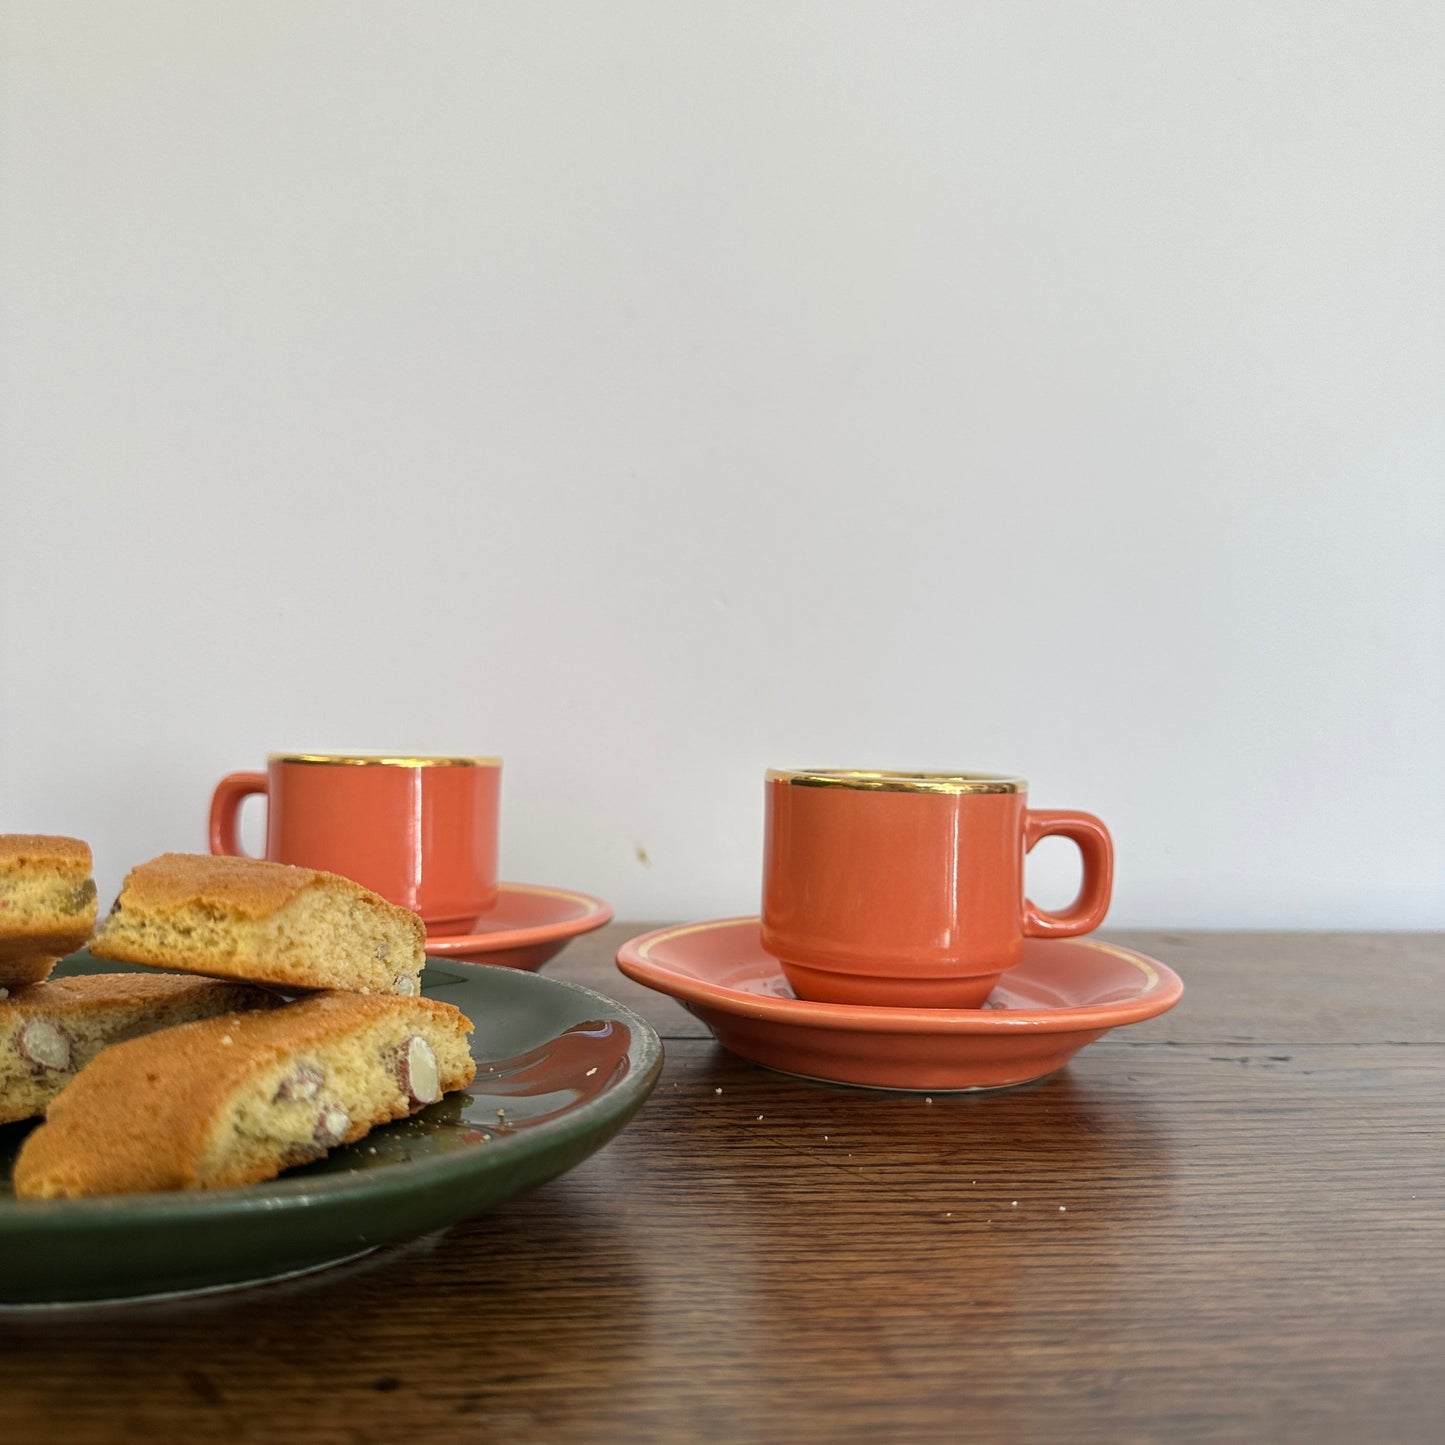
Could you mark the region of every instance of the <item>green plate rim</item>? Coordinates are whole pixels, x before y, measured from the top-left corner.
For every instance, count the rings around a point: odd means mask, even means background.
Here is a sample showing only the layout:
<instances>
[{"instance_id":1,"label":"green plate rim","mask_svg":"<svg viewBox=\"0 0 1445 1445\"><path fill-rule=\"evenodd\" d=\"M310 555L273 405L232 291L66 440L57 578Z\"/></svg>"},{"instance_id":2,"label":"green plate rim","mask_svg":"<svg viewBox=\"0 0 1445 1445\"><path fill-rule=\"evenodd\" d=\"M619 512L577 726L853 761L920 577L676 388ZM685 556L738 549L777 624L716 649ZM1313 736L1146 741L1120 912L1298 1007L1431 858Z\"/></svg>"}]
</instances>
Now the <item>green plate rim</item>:
<instances>
[{"instance_id":1,"label":"green plate rim","mask_svg":"<svg viewBox=\"0 0 1445 1445\"><path fill-rule=\"evenodd\" d=\"M464 1179L475 1173L501 1172L510 1161L519 1165L557 1147L559 1133L565 1139L602 1129L620 1115L624 1122L652 1093L663 1063L663 1045L654 1028L631 1009L586 986L521 970L429 956L427 963L449 972L461 970L507 977L509 986L542 991L563 990L597 1004L605 1016L624 1023L630 1031L626 1074L600 1094L565 1111L553 1121L493 1137L485 1146L428 1159L402 1161L382 1169L307 1175L221 1190L172 1192L57 1200L23 1200L0 1196L0 1247L12 1245L14 1238L64 1232L70 1227L102 1229L109 1223L130 1229L142 1223L212 1221L221 1226L229 1219L258 1213L274 1215L360 1200L381 1202L411 1194L438 1180Z\"/></svg>"}]
</instances>

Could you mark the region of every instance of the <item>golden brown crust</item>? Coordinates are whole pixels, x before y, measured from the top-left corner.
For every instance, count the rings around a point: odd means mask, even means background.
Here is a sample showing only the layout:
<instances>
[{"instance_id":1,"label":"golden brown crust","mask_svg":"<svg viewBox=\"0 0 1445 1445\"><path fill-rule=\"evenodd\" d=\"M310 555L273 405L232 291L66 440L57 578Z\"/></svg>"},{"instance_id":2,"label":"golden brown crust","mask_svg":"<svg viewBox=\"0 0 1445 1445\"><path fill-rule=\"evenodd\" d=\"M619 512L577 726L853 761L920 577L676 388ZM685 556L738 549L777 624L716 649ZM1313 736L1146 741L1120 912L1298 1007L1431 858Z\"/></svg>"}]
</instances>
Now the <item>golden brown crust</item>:
<instances>
[{"instance_id":1,"label":"golden brown crust","mask_svg":"<svg viewBox=\"0 0 1445 1445\"><path fill-rule=\"evenodd\" d=\"M89 874L93 865L92 853L89 845L80 839L56 835L18 834L0 834L0 869L23 863L43 863L49 866L62 866Z\"/></svg>"},{"instance_id":2,"label":"golden brown crust","mask_svg":"<svg viewBox=\"0 0 1445 1445\"><path fill-rule=\"evenodd\" d=\"M125 909L163 912L194 903L247 918L262 918L277 911L308 888L323 885L359 896L368 894L359 884L336 875L264 860L226 856L167 853L133 868L126 877L118 904Z\"/></svg>"},{"instance_id":3,"label":"golden brown crust","mask_svg":"<svg viewBox=\"0 0 1445 1445\"><path fill-rule=\"evenodd\" d=\"M170 974L136 973L74 975L12 990L8 998L0 1001L0 1021L9 1010L62 1014L95 1012L163 1002L192 995L231 996L237 1008L251 1006L242 1000L265 997L267 991L247 985L208 978Z\"/></svg>"},{"instance_id":4,"label":"golden brown crust","mask_svg":"<svg viewBox=\"0 0 1445 1445\"><path fill-rule=\"evenodd\" d=\"M0 1003L0 1123L42 1115L50 1103L98 1052L119 1042L217 1014L278 1007L283 1001L281 995L246 984L187 976L130 974L73 976L17 989Z\"/></svg>"},{"instance_id":5,"label":"golden brown crust","mask_svg":"<svg viewBox=\"0 0 1445 1445\"><path fill-rule=\"evenodd\" d=\"M84 947L91 939L92 925L88 919L82 919L72 926L45 925L35 924L0 937L0 985L11 987L37 982L47 977L56 962Z\"/></svg>"},{"instance_id":6,"label":"golden brown crust","mask_svg":"<svg viewBox=\"0 0 1445 1445\"><path fill-rule=\"evenodd\" d=\"M14 1180L17 1197L45 1197L200 1188L270 1177L286 1162L240 1177L205 1175L206 1161L216 1153L216 1131L237 1097L261 1075L323 1046L354 1039L364 1043L375 1026L391 1026L391 1033L419 1032L461 1044L454 1052L465 1064L445 1071L440 1081L443 1091L463 1087L476 1071L464 1041L471 1024L455 1007L432 1000L327 992L270 1012L218 1016L108 1048L88 1064L49 1108L45 1124L28 1137L15 1164ZM392 1088L393 1097L379 1117L361 1121L345 1135L348 1142L377 1122L406 1115L413 1107Z\"/></svg>"},{"instance_id":7,"label":"golden brown crust","mask_svg":"<svg viewBox=\"0 0 1445 1445\"><path fill-rule=\"evenodd\" d=\"M8 992L38 984L48 979L60 957L65 956L65 951L57 950L35 953L32 948L27 948L13 956L7 956L4 944L0 944L0 988Z\"/></svg>"},{"instance_id":8,"label":"golden brown crust","mask_svg":"<svg viewBox=\"0 0 1445 1445\"><path fill-rule=\"evenodd\" d=\"M81 840L62 836L26 834L0 834L0 988L14 988L44 980L57 960L83 946L91 937L96 913L95 885L91 878L91 848Z\"/></svg>"},{"instance_id":9,"label":"golden brown crust","mask_svg":"<svg viewBox=\"0 0 1445 1445\"><path fill-rule=\"evenodd\" d=\"M233 977L298 989L346 988L366 993L415 993L424 958L425 927L418 916L335 874L246 858L168 853L130 870L112 913L102 923L90 948L97 957L220 977Z\"/></svg>"}]
</instances>

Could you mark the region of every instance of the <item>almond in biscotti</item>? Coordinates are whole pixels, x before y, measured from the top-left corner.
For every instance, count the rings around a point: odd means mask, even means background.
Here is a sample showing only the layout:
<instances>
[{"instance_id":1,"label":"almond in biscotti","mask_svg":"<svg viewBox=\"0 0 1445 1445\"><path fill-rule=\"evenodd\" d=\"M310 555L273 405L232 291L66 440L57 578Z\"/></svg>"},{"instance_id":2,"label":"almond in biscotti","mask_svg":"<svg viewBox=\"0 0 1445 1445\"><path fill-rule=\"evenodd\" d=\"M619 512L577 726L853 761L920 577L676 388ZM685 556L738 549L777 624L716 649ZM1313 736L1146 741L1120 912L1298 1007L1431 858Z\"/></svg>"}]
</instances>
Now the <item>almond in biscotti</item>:
<instances>
[{"instance_id":1,"label":"almond in biscotti","mask_svg":"<svg viewBox=\"0 0 1445 1445\"><path fill-rule=\"evenodd\" d=\"M92 853L86 842L70 837L28 834L0 834L0 989L7 991L46 979L58 959L84 946L92 934L96 915L96 890L92 875Z\"/></svg>"},{"instance_id":2,"label":"almond in biscotti","mask_svg":"<svg viewBox=\"0 0 1445 1445\"><path fill-rule=\"evenodd\" d=\"M13 1184L18 1197L62 1197L221 1188L257 1182L360 1138L376 1125L417 1112L427 1099L469 1084L476 1070L466 1039L472 1024L455 1007L429 999L328 992L308 997L270 1012L217 1017L116 1046L91 1061L50 1106L44 1123L28 1137L16 1161Z\"/></svg>"},{"instance_id":3,"label":"almond in biscotti","mask_svg":"<svg viewBox=\"0 0 1445 1445\"><path fill-rule=\"evenodd\" d=\"M271 862L228 856L166 854L132 869L109 917L102 923L90 948L96 956L192 973L243 979L290 989L340 989L372 994L417 995L424 959L425 927L417 915L338 875Z\"/></svg>"},{"instance_id":4,"label":"almond in biscotti","mask_svg":"<svg viewBox=\"0 0 1445 1445\"><path fill-rule=\"evenodd\" d=\"M281 996L246 984L170 975L127 973L60 978L16 989L0 1002L0 1124L39 1116L82 1067L106 1047L146 1034L211 1016L280 1006Z\"/></svg>"}]
</instances>

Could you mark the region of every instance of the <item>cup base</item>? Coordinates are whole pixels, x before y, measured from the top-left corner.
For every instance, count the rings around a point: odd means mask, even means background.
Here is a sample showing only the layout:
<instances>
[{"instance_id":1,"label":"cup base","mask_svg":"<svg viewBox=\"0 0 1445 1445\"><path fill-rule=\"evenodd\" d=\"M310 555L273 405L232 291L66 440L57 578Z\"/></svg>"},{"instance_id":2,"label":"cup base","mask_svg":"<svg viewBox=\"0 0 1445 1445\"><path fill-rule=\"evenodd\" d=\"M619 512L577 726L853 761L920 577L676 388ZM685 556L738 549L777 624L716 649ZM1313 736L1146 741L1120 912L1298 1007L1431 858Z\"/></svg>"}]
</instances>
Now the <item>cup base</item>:
<instances>
[{"instance_id":1,"label":"cup base","mask_svg":"<svg viewBox=\"0 0 1445 1445\"><path fill-rule=\"evenodd\" d=\"M821 1003L835 1003L862 1007L946 1010L981 1008L1003 972L960 977L904 978L824 970L779 958L779 965L798 999Z\"/></svg>"},{"instance_id":2,"label":"cup base","mask_svg":"<svg viewBox=\"0 0 1445 1445\"><path fill-rule=\"evenodd\" d=\"M428 937L467 936L476 932L477 921L497 904L498 895L494 892L491 896L468 906L465 912L456 912L454 907L441 916L428 911L416 910L424 922Z\"/></svg>"}]
</instances>

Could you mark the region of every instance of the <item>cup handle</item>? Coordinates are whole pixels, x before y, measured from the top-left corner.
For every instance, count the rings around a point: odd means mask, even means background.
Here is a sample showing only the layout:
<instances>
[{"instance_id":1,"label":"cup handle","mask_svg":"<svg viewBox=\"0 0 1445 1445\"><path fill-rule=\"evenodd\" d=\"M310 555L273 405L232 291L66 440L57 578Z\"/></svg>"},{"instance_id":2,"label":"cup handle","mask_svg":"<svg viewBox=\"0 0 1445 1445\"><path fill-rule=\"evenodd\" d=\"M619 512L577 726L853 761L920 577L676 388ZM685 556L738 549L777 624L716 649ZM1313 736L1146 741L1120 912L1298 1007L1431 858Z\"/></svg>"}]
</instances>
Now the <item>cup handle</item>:
<instances>
[{"instance_id":1,"label":"cup handle","mask_svg":"<svg viewBox=\"0 0 1445 1445\"><path fill-rule=\"evenodd\" d=\"M241 846L239 834L239 815L242 802L249 796L268 794L268 774L257 772L237 772L224 777L214 791L210 809L209 828L210 852L215 855L247 856Z\"/></svg>"},{"instance_id":2,"label":"cup handle","mask_svg":"<svg viewBox=\"0 0 1445 1445\"><path fill-rule=\"evenodd\" d=\"M1101 820L1087 813L1064 811L1029 811L1026 817L1024 837L1026 854L1043 837L1054 835L1067 837L1076 843L1082 855L1083 873L1079 894L1066 910L1057 914L1045 912L1026 899L1023 916L1024 936L1061 938L1087 933L1102 924L1110 902L1113 876L1113 850L1111 836Z\"/></svg>"}]
</instances>

